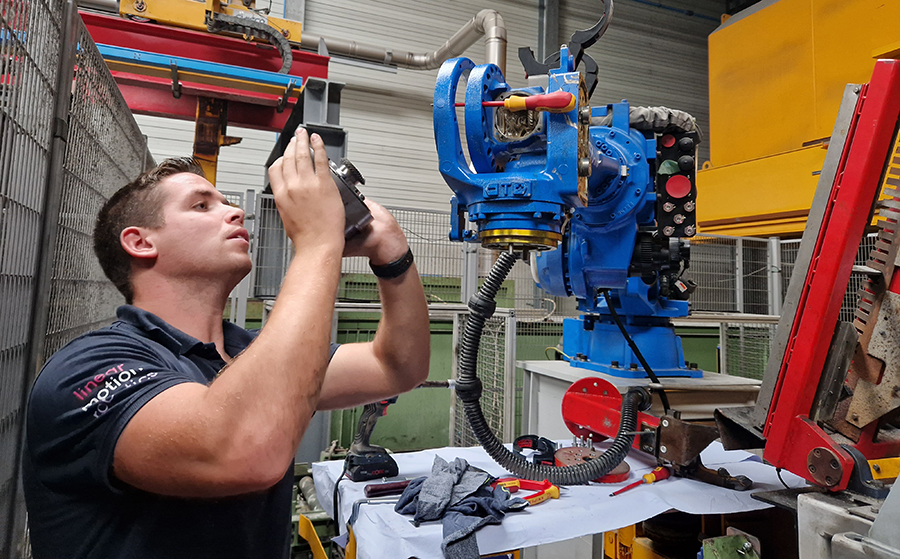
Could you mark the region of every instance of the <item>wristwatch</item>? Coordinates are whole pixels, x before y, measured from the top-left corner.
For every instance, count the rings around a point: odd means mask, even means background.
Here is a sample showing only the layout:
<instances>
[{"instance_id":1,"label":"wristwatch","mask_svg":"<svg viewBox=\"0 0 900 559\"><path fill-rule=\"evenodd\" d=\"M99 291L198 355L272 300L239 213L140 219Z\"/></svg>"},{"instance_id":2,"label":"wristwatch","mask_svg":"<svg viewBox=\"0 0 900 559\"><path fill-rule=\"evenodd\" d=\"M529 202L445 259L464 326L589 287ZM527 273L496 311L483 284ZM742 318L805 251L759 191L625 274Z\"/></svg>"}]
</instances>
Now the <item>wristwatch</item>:
<instances>
[{"instance_id":1,"label":"wristwatch","mask_svg":"<svg viewBox=\"0 0 900 559\"><path fill-rule=\"evenodd\" d=\"M384 279L393 279L402 275L410 268L414 261L412 250L408 249L407 253L399 259L382 266L377 266L370 263L370 267L376 277Z\"/></svg>"}]
</instances>

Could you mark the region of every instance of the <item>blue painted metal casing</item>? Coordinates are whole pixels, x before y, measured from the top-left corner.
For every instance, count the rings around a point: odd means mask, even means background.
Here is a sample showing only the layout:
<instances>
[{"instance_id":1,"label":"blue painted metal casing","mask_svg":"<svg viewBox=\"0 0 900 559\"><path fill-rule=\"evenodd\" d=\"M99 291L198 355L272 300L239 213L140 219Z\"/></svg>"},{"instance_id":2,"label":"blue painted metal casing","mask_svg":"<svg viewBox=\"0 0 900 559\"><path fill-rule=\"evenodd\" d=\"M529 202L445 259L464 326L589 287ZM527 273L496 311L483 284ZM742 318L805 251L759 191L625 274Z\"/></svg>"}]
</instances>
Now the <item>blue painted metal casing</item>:
<instances>
[{"instance_id":1,"label":"blue painted metal casing","mask_svg":"<svg viewBox=\"0 0 900 559\"><path fill-rule=\"evenodd\" d=\"M497 139L493 131L493 108L483 107L481 102L495 100L497 96L510 90L498 68L491 64L478 66L465 57L447 60L442 66L436 82L434 102L434 125L440 172L455 194L453 203L454 226L450 234L451 240L475 240L471 235L466 235L460 217L464 211L472 222L476 222L479 230L521 230L559 233L566 208L579 205L577 189L578 178L576 161L578 144L577 109L563 114L540 113L545 132L521 142L503 142ZM455 105L460 80L467 73L465 108L466 136L471 167L463 151ZM579 76L578 72L564 72L551 76L549 91L566 91L578 96Z\"/></svg>"},{"instance_id":2,"label":"blue painted metal casing","mask_svg":"<svg viewBox=\"0 0 900 559\"><path fill-rule=\"evenodd\" d=\"M597 312L594 302L596 290L600 288L620 289L625 286L633 254L638 227L652 225L654 221L654 207L656 199L649 164L655 157L655 140L651 146L643 134L628 127L629 104L624 102L610 106L613 117L611 126L591 127L590 136L593 169L588 182L589 201L586 207L576 208L572 216L564 243L558 250L541 253L537 258L536 265L539 284L545 291L558 296L575 295L579 301L579 308L586 312Z\"/></svg>"},{"instance_id":3,"label":"blue painted metal casing","mask_svg":"<svg viewBox=\"0 0 900 559\"><path fill-rule=\"evenodd\" d=\"M434 96L434 124L440 171L453 192L450 239L476 241L476 233L465 228L464 214L482 233L487 230L524 230L562 234L560 247L532 255L539 287L556 296L576 296L579 309L587 315L564 321L563 347L573 366L625 377L646 377L636 358L622 336L598 290L609 289L618 314L657 376L700 376L700 371L686 369L681 343L668 319L688 315L688 302L660 298L657 283L648 284L640 277L628 277L635 254L639 230L652 230L655 226L656 195L654 177L657 148L655 135L630 128L628 102L593 108L591 117L611 116L609 125L587 127L579 123L579 106L568 113L537 112L542 124L529 136L517 142L501 141L495 132L494 109L482 105L512 93L536 94L545 92L539 89L511 90L496 65L477 65L464 57L446 61L439 72ZM562 49L560 69L550 71L546 93L565 90L580 99L580 73L572 71L568 50ZM464 123L469 162L464 154L455 104L460 81L465 80ZM590 167L586 192L578 192L578 165L587 157Z\"/></svg>"},{"instance_id":4,"label":"blue painted metal casing","mask_svg":"<svg viewBox=\"0 0 900 559\"><path fill-rule=\"evenodd\" d=\"M593 316L588 315L563 321L563 352L570 357L569 362L571 366L626 378L643 378L647 376L639 361L622 337L617 325L609 321L594 320ZM681 341L672 328L662 324L650 325L630 324L628 328L629 334L656 375L661 377L678 376L702 377L702 370L688 369L684 366L685 361Z\"/></svg>"}]
</instances>

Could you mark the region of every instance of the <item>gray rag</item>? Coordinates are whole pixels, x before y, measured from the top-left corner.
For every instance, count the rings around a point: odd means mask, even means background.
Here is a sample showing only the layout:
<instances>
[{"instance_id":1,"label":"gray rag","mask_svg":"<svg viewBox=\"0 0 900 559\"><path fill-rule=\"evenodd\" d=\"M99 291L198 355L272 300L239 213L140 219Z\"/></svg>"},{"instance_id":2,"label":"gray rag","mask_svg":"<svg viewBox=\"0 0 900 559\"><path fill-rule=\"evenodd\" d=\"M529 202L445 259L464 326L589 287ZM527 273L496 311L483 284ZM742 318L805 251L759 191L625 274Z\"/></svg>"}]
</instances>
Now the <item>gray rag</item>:
<instances>
[{"instance_id":1,"label":"gray rag","mask_svg":"<svg viewBox=\"0 0 900 559\"><path fill-rule=\"evenodd\" d=\"M510 498L509 492L502 488L490 489L491 476L485 472L470 467L464 459L457 458L451 464L436 455L430 476L418 478L410 482L394 508L398 513L415 515L413 522L417 527L421 522L442 519L443 531L442 551L447 559L478 559L479 553L474 531L487 524L499 524L506 512L520 510L528 504L523 498Z\"/></svg>"}]
</instances>

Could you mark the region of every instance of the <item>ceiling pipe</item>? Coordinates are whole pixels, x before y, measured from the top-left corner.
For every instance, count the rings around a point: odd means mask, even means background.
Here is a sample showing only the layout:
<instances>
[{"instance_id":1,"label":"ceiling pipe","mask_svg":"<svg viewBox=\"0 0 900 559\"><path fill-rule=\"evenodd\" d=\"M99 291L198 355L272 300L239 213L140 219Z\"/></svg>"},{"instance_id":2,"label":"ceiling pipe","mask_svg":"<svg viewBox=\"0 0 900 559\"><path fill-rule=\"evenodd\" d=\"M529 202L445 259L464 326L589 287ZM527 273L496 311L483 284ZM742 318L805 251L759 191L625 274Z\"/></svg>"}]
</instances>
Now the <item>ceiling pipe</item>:
<instances>
[{"instance_id":1,"label":"ceiling pipe","mask_svg":"<svg viewBox=\"0 0 900 559\"><path fill-rule=\"evenodd\" d=\"M118 0L81 0L77 2L79 9L87 8L105 12L118 14L119 12Z\"/></svg>"},{"instance_id":2,"label":"ceiling pipe","mask_svg":"<svg viewBox=\"0 0 900 559\"><path fill-rule=\"evenodd\" d=\"M300 44L305 48L316 50L322 40L329 54L349 57L382 64L417 70L429 70L438 68L447 59L461 55L481 37L485 36L485 62L497 65L505 75L506 68L507 33L503 19L499 13L493 10L487 9L481 11L459 30L438 49L428 54L418 54L410 52L394 53L392 49L360 44L356 42L322 37L303 31Z\"/></svg>"}]
</instances>

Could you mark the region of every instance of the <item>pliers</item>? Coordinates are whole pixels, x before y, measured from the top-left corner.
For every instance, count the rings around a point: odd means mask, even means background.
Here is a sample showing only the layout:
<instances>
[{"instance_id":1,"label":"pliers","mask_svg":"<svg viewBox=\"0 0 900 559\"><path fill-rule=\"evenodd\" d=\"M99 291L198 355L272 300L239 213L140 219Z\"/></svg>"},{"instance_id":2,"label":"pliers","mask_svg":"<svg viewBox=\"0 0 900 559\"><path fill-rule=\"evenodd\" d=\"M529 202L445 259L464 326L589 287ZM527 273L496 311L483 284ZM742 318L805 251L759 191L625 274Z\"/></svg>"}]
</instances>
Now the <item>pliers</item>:
<instances>
[{"instance_id":1,"label":"pliers","mask_svg":"<svg viewBox=\"0 0 900 559\"><path fill-rule=\"evenodd\" d=\"M536 492L524 498L530 505L536 505L548 499L560 497L560 488L547 480L537 481L515 478L500 478L492 483L492 487L502 487L506 489L511 493L516 493L519 489L528 490L535 490Z\"/></svg>"}]
</instances>

